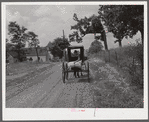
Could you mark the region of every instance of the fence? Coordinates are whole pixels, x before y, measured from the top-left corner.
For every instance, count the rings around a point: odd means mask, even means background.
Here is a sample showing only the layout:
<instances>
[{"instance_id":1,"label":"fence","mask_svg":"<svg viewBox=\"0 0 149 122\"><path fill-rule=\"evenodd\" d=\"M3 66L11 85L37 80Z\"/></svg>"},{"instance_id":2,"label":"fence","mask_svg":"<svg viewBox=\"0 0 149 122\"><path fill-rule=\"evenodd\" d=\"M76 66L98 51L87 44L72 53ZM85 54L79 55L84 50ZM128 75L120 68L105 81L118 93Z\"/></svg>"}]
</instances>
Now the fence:
<instances>
[{"instance_id":1,"label":"fence","mask_svg":"<svg viewBox=\"0 0 149 122\"><path fill-rule=\"evenodd\" d=\"M105 60L105 63L111 63L117 66L123 70L123 71L128 73L129 75L129 80L131 77L131 81L132 85L133 83L138 85L142 87L143 87L143 49L142 45L138 45L136 46L130 46L121 48L113 49L112 49L108 51L101 51L97 54L99 58L100 57L104 62Z\"/></svg>"}]
</instances>

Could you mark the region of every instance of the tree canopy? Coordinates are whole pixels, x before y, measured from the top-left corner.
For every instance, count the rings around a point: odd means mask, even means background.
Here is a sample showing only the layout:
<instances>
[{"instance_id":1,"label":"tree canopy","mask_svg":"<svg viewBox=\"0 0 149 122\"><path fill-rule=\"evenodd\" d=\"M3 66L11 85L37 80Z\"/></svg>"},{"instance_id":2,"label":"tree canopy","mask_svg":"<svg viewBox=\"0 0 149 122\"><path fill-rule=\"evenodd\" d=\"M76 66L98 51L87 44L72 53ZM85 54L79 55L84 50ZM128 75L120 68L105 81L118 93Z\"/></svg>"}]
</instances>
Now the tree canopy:
<instances>
[{"instance_id":1,"label":"tree canopy","mask_svg":"<svg viewBox=\"0 0 149 122\"><path fill-rule=\"evenodd\" d=\"M103 20L106 27L107 27L109 32L112 32L117 39L119 39L115 41L122 42L120 41L124 38L123 37L129 38L128 37L132 38L139 30L141 32L142 40L143 43L144 29L143 31L144 17L143 5L100 5L99 8L100 6L98 13L99 13L99 17L102 18L102 22Z\"/></svg>"},{"instance_id":2,"label":"tree canopy","mask_svg":"<svg viewBox=\"0 0 149 122\"><path fill-rule=\"evenodd\" d=\"M19 25L15 22L10 22L8 26L8 34L10 37L10 39L11 43L15 44L15 48L18 53L18 58L21 62L22 58L21 60L21 53L23 46L24 48L27 40L28 40L28 36L26 32L27 28L23 27L25 26L20 27L20 25ZM8 41L7 39L6 41Z\"/></svg>"},{"instance_id":3,"label":"tree canopy","mask_svg":"<svg viewBox=\"0 0 149 122\"><path fill-rule=\"evenodd\" d=\"M21 61L22 60L21 57L22 54L25 55L25 51L26 51L24 48L26 44L26 42L29 42L29 47L35 48L37 53L37 58L38 56L38 52L37 48L39 47L39 42L40 44L38 37L37 39L38 35L37 36L34 32L30 31L27 32L27 27L26 29L23 25L21 28L21 26L16 23L18 22L10 22L8 26L8 34L10 38L10 41L13 45L13 50L17 52L18 54L18 59ZM7 44L7 47L10 47L10 44ZM8 42L8 39L6 39L6 42ZM8 49L7 52L9 51Z\"/></svg>"},{"instance_id":4,"label":"tree canopy","mask_svg":"<svg viewBox=\"0 0 149 122\"><path fill-rule=\"evenodd\" d=\"M34 33L35 32L29 31L27 34L29 38L29 46L32 47L37 48L38 47L40 43L38 38L37 37L39 36Z\"/></svg>"},{"instance_id":5,"label":"tree canopy","mask_svg":"<svg viewBox=\"0 0 149 122\"><path fill-rule=\"evenodd\" d=\"M87 18L88 17L86 17L79 19L78 18L76 13L74 13L73 19L78 23L72 26L71 27L72 30L74 30L72 34L69 35L70 42L75 41L79 43L82 42L82 36L83 38L86 34L90 34L91 33L95 35L94 39L95 37L97 40L96 33L100 33L102 35L97 39L101 39L99 40L104 41L105 49L108 50L107 42L106 38L106 34L100 18L97 16L93 15Z\"/></svg>"},{"instance_id":6,"label":"tree canopy","mask_svg":"<svg viewBox=\"0 0 149 122\"><path fill-rule=\"evenodd\" d=\"M10 22L8 26L8 32L9 30L8 35L10 36L10 40L13 44L14 43L20 44L20 48L21 47L25 46L25 41L26 43L27 37L28 37L26 31L28 29L23 26L21 27L15 22Z\"/></svg>"},{"instance_id":7,"label":"tree canopy","mask_svg":"<svg viewBox=\"0 0 149 122\"><path fill-rule=\"evenodd\" d=\"M63 54L63 50L69 46L70 45L67 38L63 38L65 39L59 37L55 39L53 40L55 41L51 42L52 46L51 46L50 50L53 56L56 57L62 58Z\"/></svg>"},{"instance_id":8,"label":"tree canopy","mask_svg":"<svg viewBox=\"0 0 149 122\"><path fill-rule=\"evenodd\" d=\"M30 41L29 44L30 47L35 48L37 56L38 62L39 62L38 49L40 42L38 38L37 39L38 35L37 36L34 32L30 31L27 33Z\"/></svg>"}]
</instances>

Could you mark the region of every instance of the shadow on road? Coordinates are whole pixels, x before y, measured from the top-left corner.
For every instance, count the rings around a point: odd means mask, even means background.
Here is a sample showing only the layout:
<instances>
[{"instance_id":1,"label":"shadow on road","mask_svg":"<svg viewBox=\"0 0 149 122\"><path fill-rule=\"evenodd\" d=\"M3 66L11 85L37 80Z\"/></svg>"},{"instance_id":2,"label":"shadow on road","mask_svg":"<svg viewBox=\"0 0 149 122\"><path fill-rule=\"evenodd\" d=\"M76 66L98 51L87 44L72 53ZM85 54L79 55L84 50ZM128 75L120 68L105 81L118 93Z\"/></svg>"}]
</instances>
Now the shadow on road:
<instances>
[{"instance_id":1,"label":"shadow on road","mask_svg":"<svg viewBox=\"0 0 149 122\"><path fill-rule=\"evenodd\" d=\"M94 79L90 76L89 81L88 79L88 75L86 74L82 76L79 77L81 78L74 78L76 77L67 78L69 79L65 81L65 84L69 84L76 83L74 84L79 83L92 83Z\"/></svg>"}]
</instances>

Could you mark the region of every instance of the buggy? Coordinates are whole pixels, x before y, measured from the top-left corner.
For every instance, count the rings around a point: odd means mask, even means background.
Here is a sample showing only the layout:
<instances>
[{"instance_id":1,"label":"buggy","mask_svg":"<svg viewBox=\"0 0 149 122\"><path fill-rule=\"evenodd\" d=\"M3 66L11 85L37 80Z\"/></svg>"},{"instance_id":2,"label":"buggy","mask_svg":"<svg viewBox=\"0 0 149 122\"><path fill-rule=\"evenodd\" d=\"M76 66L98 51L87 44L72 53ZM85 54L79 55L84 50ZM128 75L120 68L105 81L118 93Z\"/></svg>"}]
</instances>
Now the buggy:
<instances>
[{"instance_id":1,"label":"buggy","mask_svg":"<svg viewBox=\"0 0 149 122\"><path fill-rule=\"evenodd\" d=\"M73 68L75 67L79 68L79 72L85 72L87 73L88 83L89 81L89 62L87 61L87 57L84 56L84 47L82 46L70 46L66 48L63 50L63 56L62 71L62 75L63 83L65 83L66 78L68 81L68 76L69 72L74 72ZM79 50L80 52L78 56L78 57L74 56L72 52L72 50ZM79 57L79 59L80 60L76 61L78 58Z\"/></svg>"}]
</instances>

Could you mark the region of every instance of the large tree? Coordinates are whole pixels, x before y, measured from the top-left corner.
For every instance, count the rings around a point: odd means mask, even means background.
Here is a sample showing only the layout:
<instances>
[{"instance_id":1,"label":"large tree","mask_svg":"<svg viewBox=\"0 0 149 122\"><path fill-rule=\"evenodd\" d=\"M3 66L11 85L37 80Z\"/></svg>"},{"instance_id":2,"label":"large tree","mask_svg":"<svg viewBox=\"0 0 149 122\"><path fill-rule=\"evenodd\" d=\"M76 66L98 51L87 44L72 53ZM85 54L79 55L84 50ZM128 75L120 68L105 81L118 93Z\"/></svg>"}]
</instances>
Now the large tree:
<instances>
[{"instance_id":1,"label":"large tree","mask_svg":"<svg viewBox=\"0 0 149 122\"><path fill-rule=\"evenodd\" d=\"M75 41L79 42L77 43L82 42L82 37L83 37L87 34L91 33L94 34L94 38L96 38L96 33L100 33L102 35L97 39L99 39L104 42L105 49L108 50L108 48L107 43L105 30L100 18L100 17L93 15L89 17L90 18L85 17L81 19L78 19L77 14L74 14L73 19L78 23L73 26L70 27L72 28L70 29L75 30L72 34L69 35L70 41Z\"/></svg>"},{"instance_id":2,"label":"large tree","mask_svg":"<svg viewBox=\"0 0 149 122\"><path fill-rule=\"evenodd\" d=\"M11 43L15 44L15 47L18 54L18 58L20 62L22 60L21 57L21 52L23 47L25 47L26 42L28 38L26 31L28 29L23 26L21 28L20 25L19 25L15 22L10 22L8 26L8 34L10 38Z\"/></svg>"},{"instance_id":3,"label":"large tree","mask_svg":"<svg viewBox=\"0 0 149 122\"><path fill-rule=\"evenodd\" d=\"M38 51L39 45L40 43L38 37L37 39L38 35L37 36L34 32L30 31L28 32L29 40L29 46L33 48L35 48L37 56L38 63L39 62L39 58Z\"/></svg>"},{"instance_id":4,"label":"large tree","mask_svg":"<svg viewBox=\"0 0 149 122\"><path fill-rule=\"evenodd\" d=\"M99 12L99 17L103 20L105 25L108 29L109 32L112 32L117 39L116 42L119 42L120 47L121 46L121 42L124 37L128 37L132 38L139 30L141 32L142 42L143 44L144 34L144 27L143 29L144 21L144 10L143 5L100 5Z\"/></svg>"}]
</instances>

